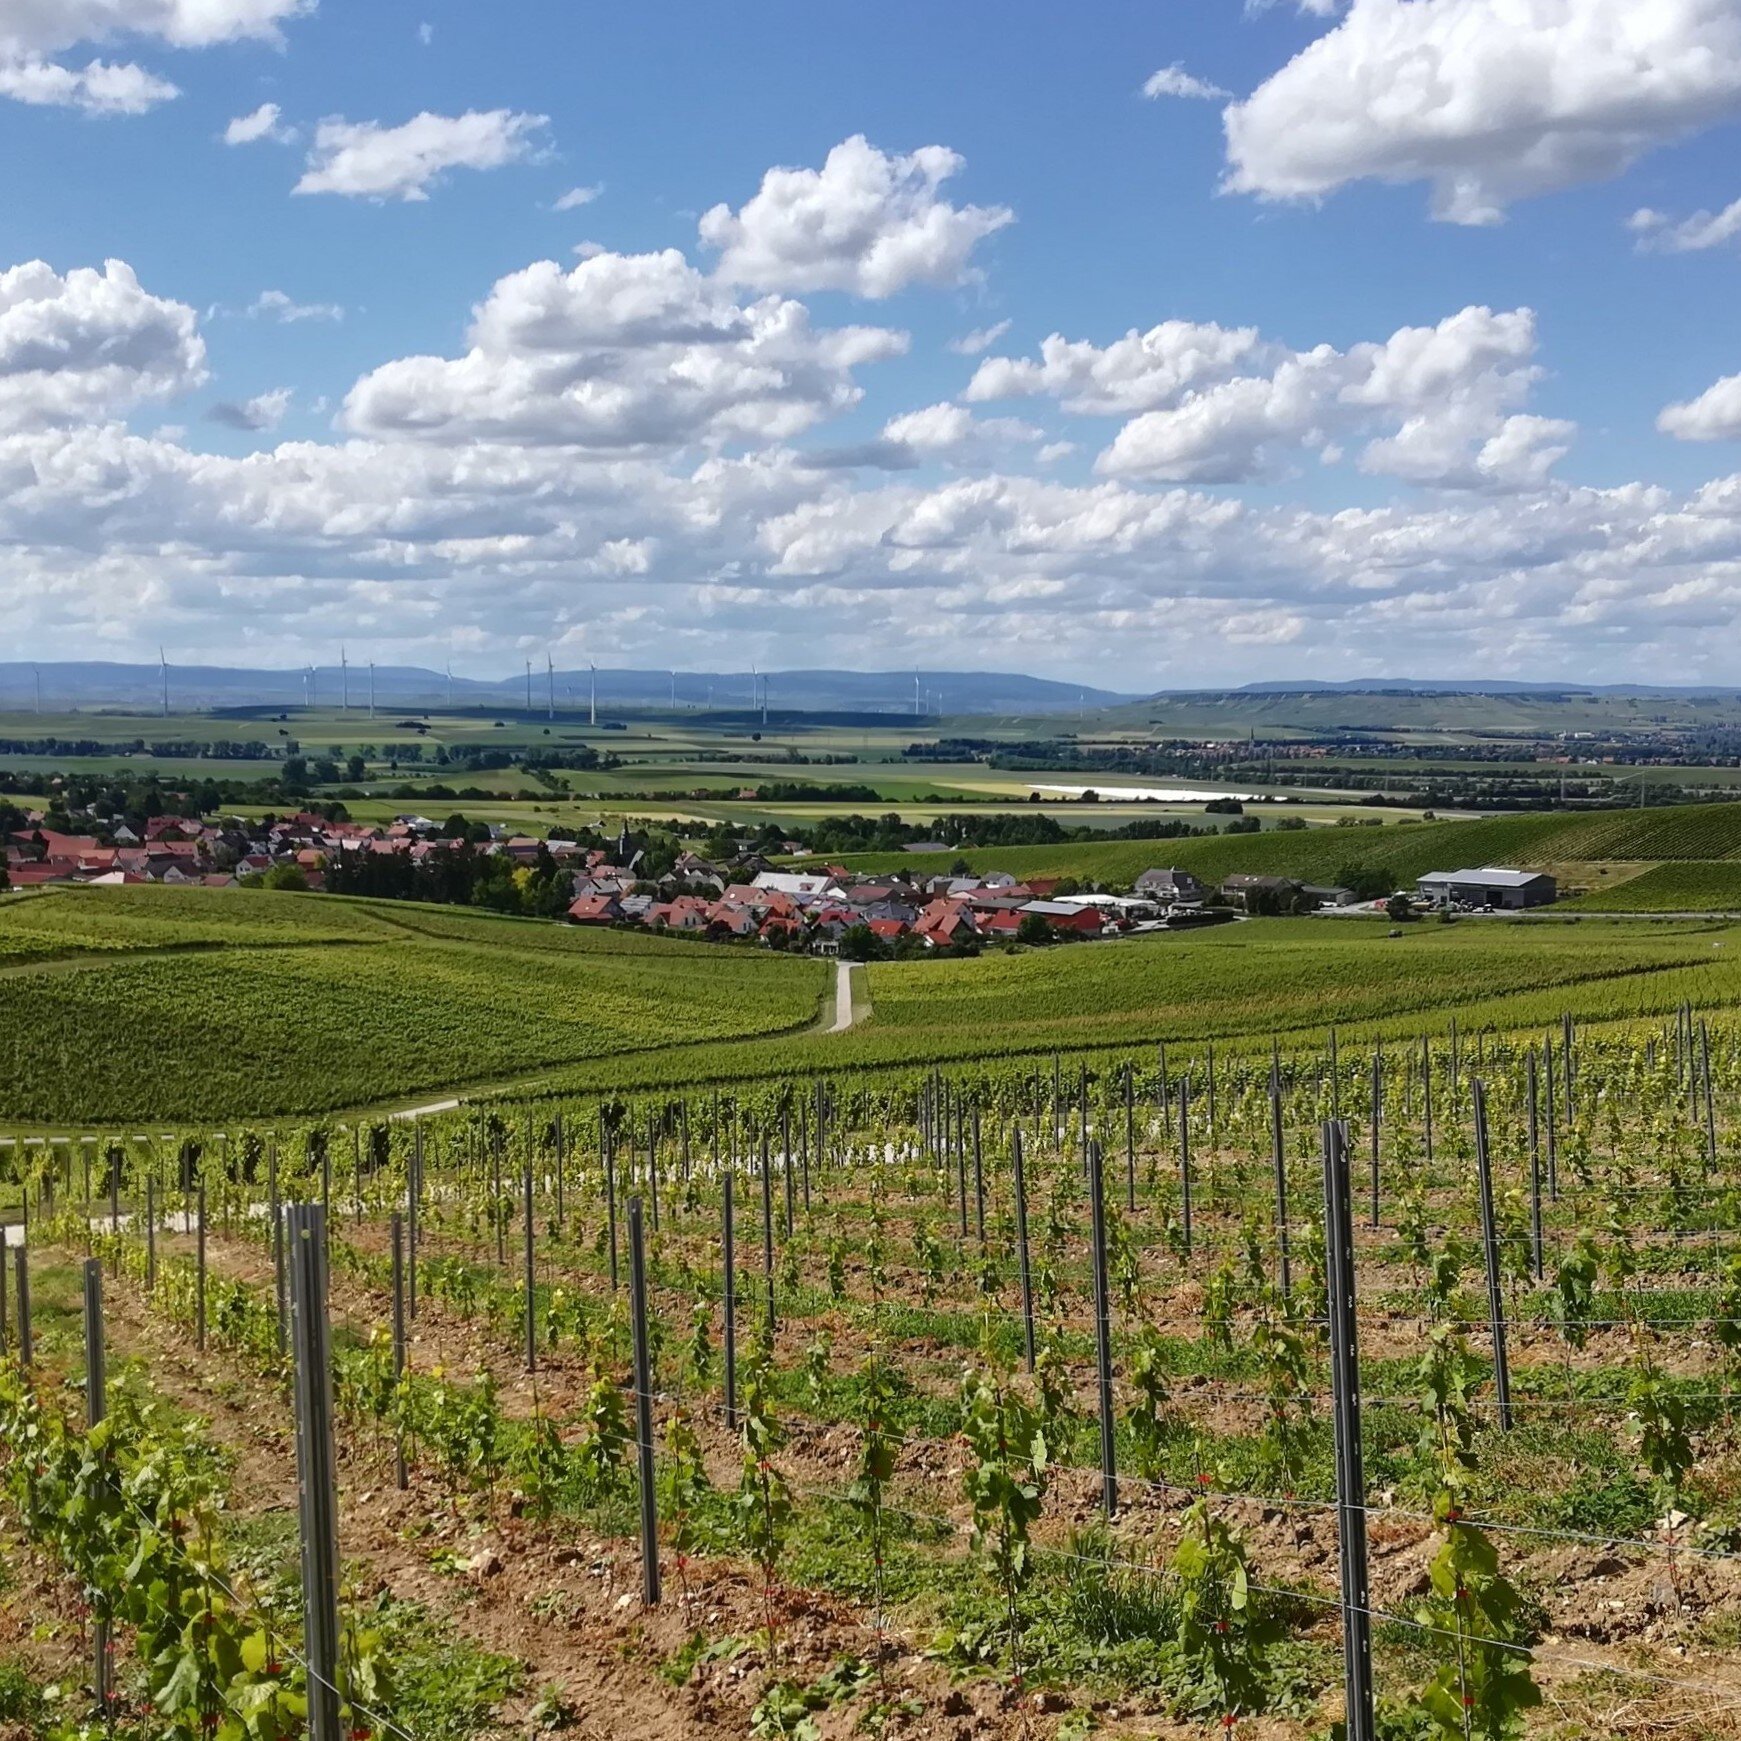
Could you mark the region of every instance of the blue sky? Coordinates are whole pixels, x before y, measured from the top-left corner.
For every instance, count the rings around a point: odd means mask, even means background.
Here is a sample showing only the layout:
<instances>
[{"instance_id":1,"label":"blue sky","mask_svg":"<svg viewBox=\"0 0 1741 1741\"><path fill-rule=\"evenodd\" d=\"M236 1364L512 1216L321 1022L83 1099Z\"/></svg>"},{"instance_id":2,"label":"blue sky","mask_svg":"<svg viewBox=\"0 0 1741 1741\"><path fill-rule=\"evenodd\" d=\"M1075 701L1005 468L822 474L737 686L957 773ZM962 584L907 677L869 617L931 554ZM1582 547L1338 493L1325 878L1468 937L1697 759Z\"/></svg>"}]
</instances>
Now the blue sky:
<instances>
[{"instance_id":1,"label":"blue sky","mask_svg":"<svg viewBox=\"0 0 1741 1741\"><path fill-rule=\"evenodd\" d=\"M561 663L1003 666L1133 688L1355 674L1739 681L1741 354L1733 291L1740 234L1741 0L1325 0L1128 5L609 7L449 0L0 0L0 578L0 636L17 654L299 662L352 653L504 671L549 647Z\"/></svg>"}]
</instances>

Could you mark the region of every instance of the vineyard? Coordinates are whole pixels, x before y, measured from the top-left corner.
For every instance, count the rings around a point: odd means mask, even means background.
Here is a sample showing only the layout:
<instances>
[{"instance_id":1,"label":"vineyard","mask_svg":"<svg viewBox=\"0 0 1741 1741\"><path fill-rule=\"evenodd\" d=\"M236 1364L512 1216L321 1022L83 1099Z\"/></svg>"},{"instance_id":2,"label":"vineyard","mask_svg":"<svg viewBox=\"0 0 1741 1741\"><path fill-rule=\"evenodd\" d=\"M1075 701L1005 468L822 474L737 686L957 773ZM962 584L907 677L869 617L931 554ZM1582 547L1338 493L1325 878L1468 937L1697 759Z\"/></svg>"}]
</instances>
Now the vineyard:
<instances>
[{"instance_id":1,"label":"vineyard","mask_svg":"<svg viewBox=\"0 0 1741 1741\"><path fill-rule=\"evenodd\" d=\"M817 1019L828 982L824 963L518 921L340 901L332 897L92 889L9 903L0 909L0 951L35 952L41 959L0 969L0 1076L13 1115L53 1124L88 1118L126 1120L309 1113L495 1081L587 1059L800 1029Z\"/></svg>"},{"instance_id":2,"label":"vineyard","mask_svg":"<svg viewBox=\"0 0 1741 1741\"><path fill-rule=\"evenodd\" d=\"M1387 823L1382 827L1314 828L1177 840L1072 843L1055 846L967 851L964 855L977 871L1005 870L1018 877L1063 877L1126 887L1150 865L1174 865L1189 869L1207 883L1240 872L1279 874L1326 884L1351 862L1391 873L1401 887L1427 871L1468 866L1676 860L1732 861L1741 856L1741 803L1715 803L1646 810L1606 810L1590 813L1529 813L1463 821ZM850 855L844 863L867 874L912 869L910 854Z\"/></svg>"},{"instance_id":3,"label":"vineyard","mask_svg":"<svg viewBox=\"0 0 1741 1741\"><path fill-rule=\"evenodd\" d=\"M773 1079L791 1071L900 1070L917 1062L1122 1047L1155 1037L1260 1047L1274 1030L1303 1041L1328 1026L1328 996L1351 1033L1436 1029L1454 1012L1468 1027L1521 1028L1570 1012L1583 1023L1664 1015L1686 1000L1712 1010L1741 1003L1740 931L1722 921L1417 924L1398 929L1355 920L1275 920L1050 951L871 965L860 974L861 1020L847 1033L823 1033L832 966L817 959L415 905L269 892L75 889L0 903L0 1125L288 1117L409 1103L512 1085L573 1092Z\"/></svg>"},{"instance_id":4,"label":"vineyard","mask_svg":"<svg viewBox=\"0 0 1741 1741\"><path fill-rule=\"evenodd\" d=\"M638 1095L485 1102L413 1121L236 1124L14 1140L28 1230L8 1275L0 1485L10 1571L0 1698L28 1735L146 1737L801 1736L1216 1735L1444 1738L1741 1735L1741 1434L1741 1026L1690 1003L1649 1022L1318 1035L1232 1049L1206 1040Z\"/></svg>"},{"instance_id":5,"label":"vineyard","mask_svg":"<svg viewBox=\"0 0 1741 1741\"><path fill-rule=\"evenodd\" d=\"M1610 889L1594 891L1567 904L1576 909L1633 912L1741 912L1741 863L1695 862L1663 863Z\"/></svg>"},{"instance_id":6,"label":"vineyard","mask_svg":"<svg viewBox=\"0 0 1741 1741\"><path fill-rule=\"evenodd\" d=\"M1214 1040L1229 1050L1265 1049L1271 1032L1322 1038L1332 1018L1361 1033L1438 1031L1452 1013L1468 1027L1518 1028L1556 1019L1566 1010L1586 1023L1666 1014L1688 999L1710 1009L1741 1003L1741 930L1720 922L1567 922L1548 918L1496 926L1483 922L1394 928L1361 920L1274 920L1037 953L988 953L977 959L874 964L865 970L872 1016L849 1032L688 1050L667 1049L593 1060L553 1073L552 1084L570 1088L651 1088L696 1081L723 1083L840 1068L898 1070L920 1060L972 1060L1066 1048L1115 1050L1147 1038Z\"/></svg>"}]
</instances>

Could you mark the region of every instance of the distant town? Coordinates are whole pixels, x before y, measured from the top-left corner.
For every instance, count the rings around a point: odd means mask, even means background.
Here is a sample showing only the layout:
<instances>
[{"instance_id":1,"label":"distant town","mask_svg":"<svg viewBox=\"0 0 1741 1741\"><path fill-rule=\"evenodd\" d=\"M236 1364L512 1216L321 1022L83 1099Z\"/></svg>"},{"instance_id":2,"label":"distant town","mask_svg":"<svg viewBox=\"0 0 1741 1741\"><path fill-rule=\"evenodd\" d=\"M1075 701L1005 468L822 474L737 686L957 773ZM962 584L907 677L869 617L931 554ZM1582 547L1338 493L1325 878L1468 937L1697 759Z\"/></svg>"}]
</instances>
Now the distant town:
<instances>
[{"instance_id":1,"label":"distant town","mask_svg":"<svg viewBox=\"0 0 1741 1741\"><path fill-rule=\"evenodd\" d=\"M310 811L252 821L161 816L81 834L50 827L40 812L15 813L5 849L4 885L18 891L65 884L262 887L491 907L596 927L617 927L826 955L873 956L1090 939L1221 922L1234 917L1380 908L1401 919L1425 908L1473 911L1534 907L1555 899L1555 879L1542 873L1498 867L1429 873L1411 891L1384 887L1376 872L1364 887L1313 884L1284 876L1240 873L1208 886L1188 869L1154 866L1137 876L1128 891L1083 886L1073 879L972 872L959 857L943 872L926 867L951 849L939 844L908 847L915 865L898 873L868 875L834 863L792 865L804 848L793 840L774 856L745 841L731 856L648 854L626 827L613 843L520 835L498 825L407 814L381 826L328 818Z\"/></svg>"}]
</instances>

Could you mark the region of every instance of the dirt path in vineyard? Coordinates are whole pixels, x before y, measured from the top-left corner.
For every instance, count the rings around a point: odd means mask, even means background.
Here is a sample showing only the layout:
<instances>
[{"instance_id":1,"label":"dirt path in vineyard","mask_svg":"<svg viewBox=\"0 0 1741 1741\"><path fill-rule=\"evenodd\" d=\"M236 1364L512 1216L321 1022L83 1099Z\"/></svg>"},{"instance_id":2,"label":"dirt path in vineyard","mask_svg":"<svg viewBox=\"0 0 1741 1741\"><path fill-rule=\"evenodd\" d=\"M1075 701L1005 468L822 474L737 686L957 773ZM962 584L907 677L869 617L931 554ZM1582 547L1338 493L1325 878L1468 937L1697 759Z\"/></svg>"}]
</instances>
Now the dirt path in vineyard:
<instances>
[{"instance_id":1,"label":"dirt path in vineyard","mask_svg":"<svg viewBox=\"0 0 1741 1741\"><path fill-rule=\"evenodd\" d=\"M763 1593L750 1572L714 1558L677 1570L671 1553L664 1554L664 1604L649 1611L640 1602L638 1544L606 1538L582 1521L519 1519L510 1500L487 1515L414 1468L407 1494L394 1490L390 1449L341 1421L338 1434L341 1551L359 1602L383 1592L420 1604L466 1638L525 1664L520 1691L477 1738L525 1735L528 1709L544 1689L560 1686L577 1715L565 1732L594 1741L719 1741L746 1736L764 1678L762 1650L754 1644L729 1661L703 1664L679 1687L658 1671L693 1636L750 1639L764 1623ZM162 1393L211 1422L212 1437L235 1455L235 1507L246 1514L295 1505L294 1445L286 1406L274 1387L249 1379L222 1356L200 1356L189 1339L145 1316L135 1296L116 1288L107 1317L115 1353L139 1355ZM986 1683L951 1689L945 1671L909 1645L894 1647L885 1665L892 1697L914 1696L921 1708L892 1722L885 1732L918 1741L959 1741L1035 1732L1039 1725L1001 1707L998 1689ZM847 1656L872 1659L876 1640L868 1624L845 1603L811 1591L776 1592L780 1677L804 1685ZM849 1735L868 1695L816 1717L825 1741ZM437 1569L432 1557L442 1549L477 1568L458 1576Z\"/></svg>"}]
</instances>

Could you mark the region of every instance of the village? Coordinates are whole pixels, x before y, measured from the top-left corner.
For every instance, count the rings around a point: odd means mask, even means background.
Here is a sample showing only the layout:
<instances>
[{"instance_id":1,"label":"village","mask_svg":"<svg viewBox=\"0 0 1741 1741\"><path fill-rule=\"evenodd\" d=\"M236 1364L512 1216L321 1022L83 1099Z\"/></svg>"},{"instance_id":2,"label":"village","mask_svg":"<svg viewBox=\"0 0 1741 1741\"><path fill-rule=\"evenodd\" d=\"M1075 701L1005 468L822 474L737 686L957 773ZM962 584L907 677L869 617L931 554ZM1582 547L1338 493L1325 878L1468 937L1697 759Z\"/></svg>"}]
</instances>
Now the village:
<instances>
[{"instance_id":1,"label":"village","mask_svg":"<svg viewBox=\"0 0 1741 1741\"><path fill-rule=\"evenodd\" d=\"M912 869L868 876L832 862L792 868L804 851L794 840L773 856L746 841L729 859L667 852L656 870L625 825L613 844L515 834L503 826L403 815L384 825L335 819L307 811L257 821L155 816L135 828L121 822L87 835L56 830L34 812L7 838L4 883L16 891L58 884L264 887L462 902L479 887L449 873L486 873L508 887L538 886L548 897L531 911L582 926L615 927L820 954L870 956L1091 939L1222 922L1235 917L1387 909L1400 918L1422 906L1483 910L1542 904L1555 898L1551 876L1493 868L1422 876L1415 892L1319 885L1275 875L1233 874L1208 887L1187 869L1156 866L1142 872L1127 891L1082 886L1073 879L970 871L958 857L947 871L931 872L920 849Z\"/></svg>"}]
</instances>

